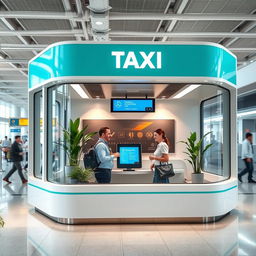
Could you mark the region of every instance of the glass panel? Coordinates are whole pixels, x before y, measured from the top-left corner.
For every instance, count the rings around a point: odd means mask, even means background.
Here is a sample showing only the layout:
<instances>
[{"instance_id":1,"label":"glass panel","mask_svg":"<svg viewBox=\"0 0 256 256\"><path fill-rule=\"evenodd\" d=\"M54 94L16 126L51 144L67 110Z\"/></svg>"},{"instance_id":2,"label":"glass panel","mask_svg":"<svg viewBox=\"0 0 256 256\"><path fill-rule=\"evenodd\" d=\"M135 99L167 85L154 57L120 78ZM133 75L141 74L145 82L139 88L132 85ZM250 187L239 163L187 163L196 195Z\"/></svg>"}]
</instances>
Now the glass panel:
<instances>
[{"instance_id":1,"label":"glass panel","mask_svg":"<svg viewBox=\"0 0 256 256\"><path fill-rule=\"evenodd\" d=\"M75 90L76 87L69 85L60 85L48 89L48 102L47 117L48 115L47 132L47 178L50 182L66 184L71 184L71 179L69 176L71 169L68 165L68 158L60 144L64 142L63 133L63 128L67 129L67 124L72 117L73 122L78 116L80 119L80 129L87 127L86 133L99 131L100 127L110 127L111 138L106 144L112 149L112 153L117 151L117 144L134 144L133 140L138 139L140 144L144 143L147 146L142 149L142 162L141 167L133 167L134 172L124 172L123 169L130 168L130 161L128 166L117 165L116 156L113 162L109 161L109 165L101 166L101 168L106 169L113 167L111 173L111 184L137 184L159 182L154 179L154 169L150 170L152 156L148 157L155 152L156 156L161 157L161 153L157 153L157 144L159 141L154 139L154 131L161 127L166 133L167 138L171 138L170 142L169 151L177 155L169 154L169 160L177 171L176 175L168 180L170 184L177 183L185 183L184 174L187 168L190 172L192 169L189 164L185 165L187 156L183 153L185 148L176 142L186 140L192 130L199 136L211 131L211 134L205 138L204 144L213 143L213 145L206 153L204 158L205 182L216 182L228 178L230 174L229 96L229 92L225 89L214 85L200 85L193 91L185 95L179 99L164 99L156 100L156 112L145 115L141 114L137 117L133 114L121 115L114 114L110 112L110 98L96 100L82 98L79 90ZM85 152L95 145L98 139L98 134L83 147L83 152ZM98 94L97 86L92 85L88 85L91 96L96 98ZM86 174L80 170L76 169L80 176L72 181L78 184L82 174ZM131 150L126 150L126 155L129 159L134 157ZM93 177L89 180L90 184L97 184L97 178ZM168 121L173 121L177 127L175 135L174 125L167 125ZM80 159L80 167L84 168L83 154ZM105 154L109 157L110 150L103 148L105 150L101 156ZM150 121L141 123L141 120ZM124 121L129 122L123 126ZM107 83L102 86L109 86ZM200 110L201 112L201 123L200 120ZM82 90L85 87L80 86ZM164 148L160 150L169 150Z\"/></svg>"},{"instance_id":2,"label":"glass panel","mask_svg":"<svg viewBox=\"0 0 256 256\"><path fill-rule=\"evenodd\" d=\"M35 93L34 98L34 104L35 108L34 117L34 156L35 154L34 161L34 173L35 177L40 178L42 178L42 155L43 135L43 102L42 91Z\"/></svg>"},{"instance_id":3,"label":"glass panel","mask_svg":"<svg viewBox=\"0 0 256 256\"><path fill-rule=\"evenodd\" d=\"M227 91L223 89L218 90L218 95L210 98L203 101L201 105L201 136L205 135L206 133L210 132L210 134L205 137L204 141L204 145L211 144L213 145L208 149L204 155L204 169L205 171L219 176L223 176L224 178L228 178L230 174L229 166L230 156L230 151L229 147L230 143L229 126L229 95Z\"/></svg>"},{"instance_id":4,"label":"glass panel","mask_svg":"<svg viewBox=\"0 0 256 256\"><path fill-rule=\"evenodd\" d=\"M67 99L68 101L67 94L67 85L61 85L61 86L50 88L48 91L49 108L48 109L48 169L48 180L52 182L58 182L65 183L64 168L66 160L65 159L66 157L60 145L62 133L62 129L66 127Z\"/></svg>"},{"instance_id":5,"label":"glass panel","mask_svg":"<svg viewBox=\"0 0 256 256\"><path fill-rule=\"evenodd\" d=\"M251 92L244 95L238 97L238 112L237 116L238 138L238 172L242 171L245 167L244 161L241 159L242 143L245 138L245 133L249 132L253 134L253 142L252 140L254 152L256 152L256 101L255 103L256 92ZM256 161L254 158L254 170L256 170Z\"/></svg>"}]
</instances>

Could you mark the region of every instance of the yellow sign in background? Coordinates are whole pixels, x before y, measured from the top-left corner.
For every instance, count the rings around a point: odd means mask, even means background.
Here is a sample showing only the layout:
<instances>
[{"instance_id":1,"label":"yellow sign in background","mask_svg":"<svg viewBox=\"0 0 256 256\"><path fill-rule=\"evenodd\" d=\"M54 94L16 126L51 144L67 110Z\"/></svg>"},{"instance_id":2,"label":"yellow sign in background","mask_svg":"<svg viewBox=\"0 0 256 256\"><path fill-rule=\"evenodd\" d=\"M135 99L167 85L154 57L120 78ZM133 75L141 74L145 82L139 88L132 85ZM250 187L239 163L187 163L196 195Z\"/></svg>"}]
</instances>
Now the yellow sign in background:
<instances>
[{"instance_id":1,"label":"yellow sign in background","mask_svg":"<svg viewBox=\"0 0 256 256\"><path fill-rule=\"evenodd\" d=\"M20 118L19 121L19 126L28 126L29 123L28 118Z\"/></svg>"}]
</instances>

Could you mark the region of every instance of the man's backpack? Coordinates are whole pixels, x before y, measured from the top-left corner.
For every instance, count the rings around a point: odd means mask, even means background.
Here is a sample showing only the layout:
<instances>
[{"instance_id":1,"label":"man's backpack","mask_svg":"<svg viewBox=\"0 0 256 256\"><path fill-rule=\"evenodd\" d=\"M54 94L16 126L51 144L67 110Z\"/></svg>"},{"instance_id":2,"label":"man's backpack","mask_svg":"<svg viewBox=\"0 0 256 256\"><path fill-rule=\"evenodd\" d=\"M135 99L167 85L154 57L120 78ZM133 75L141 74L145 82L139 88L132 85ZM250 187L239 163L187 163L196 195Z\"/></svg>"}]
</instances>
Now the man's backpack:
<instances>
[{"instance_id":1,"label":"man's backpack","mask_svg":"<svg viewBox=\"0 0 256 256\"><path fill-rule=\"evenodd\" d=\"M97 142L94 146L89 149L87 153L84 154L84 158L83 159L84 163L84 167L86 168L90 168L94 170L94 169L98 168L99 164L100 166L100 161L99 163L97 157L96 148L95 150L96 146L101 142Z\"/></svg>"}]
</instances>

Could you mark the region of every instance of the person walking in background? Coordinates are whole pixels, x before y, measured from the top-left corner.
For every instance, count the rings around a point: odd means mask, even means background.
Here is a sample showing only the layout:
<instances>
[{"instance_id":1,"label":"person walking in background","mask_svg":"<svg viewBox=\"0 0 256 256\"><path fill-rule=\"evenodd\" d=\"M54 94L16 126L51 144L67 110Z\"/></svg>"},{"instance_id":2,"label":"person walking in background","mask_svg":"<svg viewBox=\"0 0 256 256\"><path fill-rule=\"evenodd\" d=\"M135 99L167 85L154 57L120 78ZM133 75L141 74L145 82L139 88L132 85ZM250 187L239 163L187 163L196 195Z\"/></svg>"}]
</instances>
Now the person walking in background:
<instances>
[{"instance_id":1,"label":"person walking in background","mask_svg":"<svg viewBox=\"0 0 256 256\"><path fill-rule=\"evenodd\" d=\"M13 173L17 170L18 170L18 172L23 184L27 183L27 181L24 177L22 172L21 161L22 163L24 153L22 147L21 142L21 136L17 135L16 137L15 135L15 142L12 144L11 149L11 157L13 162L13 166L12 168L3 179L5 181L9 183L10 185L11 181L10 182L9 179Z\"/></svg>"},{"instance_id":2,"label":"person walking in background","mask_svg":"<svg viewBox=\"0 0 256 256\"><path fill-rule=\"evenodd\" d=\"M111 149L109 148L109 144L108 144L112 136L110 129L110 128L106 127L102 127L99 131L99 139L96 144L95 149L97 158L99 165L96 169L95 172L95 177L98 183L110 183L111 181L111 173L113 166L113 161L115 157L119 157L121 155L117 152L118 153L111 153Z\"/></svg>"},{"instance_id":3,"label":"person walking in background","mask_svg":"<svg viewBox=\"0 0 256 256\"><path fill-rule=\"evenodd\" d=\"M245 169L241 172L238 175L238 179L241 183L242 181L242 176L248 173L248 182L251 183L256 183L255 179L254 181L253 178L253 154L254 154L253 150L252 137L253 139L252 133L248 132L247 132L245 136L245 139L242 144L242 152L241 157L245 164Z\"/></svg>"},{"instance_id":4,"label":"person walking in background","mask_svg":"<svg viewBox=\"0 0 256 256\"><path fill-rule=\"evenodd\" d=\"M161 163L167 164L169 160L169 154L168 156L169 151L169 147L168 145L169 143L164 131L161 129L156 129L158 130L154 131L154 139L158 144L153 156L149 156L149 159L154 161L154 163L150 167L153 172L153 169L154 171L153 183L169 183L169 179L168 177L164 178L161 178L159 173L156 169L154 170L154 166L161 165Z\"/></svg>"},{"instance_id":5,"label":"person walking in background","mask_svg":"<svg viewBox=\"0 0 256 256\"><path fill-rule=\"evenodd\" d=\"M25 160L25 164L24 169L27 173L28 163L28 149L29 143L28 145L28 140L24 140L23 143L23 145L22 145L25 157L24 162Z\"/></svg>"},{"instance_id":6,"label":"person walking in background","mask_svg":"<svg viewBox=\"0 0 256 256\"><path fill-rule=\"evenodd\" d=\"M4 153L4 157L7 161L7 154L10 149L11 145L10 141L9 141L7 136L5 136L5 138L2 142L2 150Z\"/></svg>"}]
</instances>

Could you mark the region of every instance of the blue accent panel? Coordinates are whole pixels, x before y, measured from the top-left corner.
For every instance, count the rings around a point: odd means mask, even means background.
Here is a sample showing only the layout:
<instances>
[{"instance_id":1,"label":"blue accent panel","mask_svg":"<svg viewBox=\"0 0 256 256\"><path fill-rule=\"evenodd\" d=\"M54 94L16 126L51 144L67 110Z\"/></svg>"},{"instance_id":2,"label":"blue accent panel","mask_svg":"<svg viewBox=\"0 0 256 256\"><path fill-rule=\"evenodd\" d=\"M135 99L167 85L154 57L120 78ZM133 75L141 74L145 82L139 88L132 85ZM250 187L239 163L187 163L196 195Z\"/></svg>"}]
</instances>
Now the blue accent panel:
<instances>
[{"instance_id":1,"label":"blue accent panel","mask_svg":"<svg viewBox=\"0 0 256 256\"><path fill-rule=\"evenodd\" d=\"M184 191L174 192L170 191L164 192L59 192L48 190L30 183L28 185L44 191L50 193L54 194L71 195L112 195L131 194L208 194L221 193L237 188L237 185L234 186L224 190L212 191Z\"/></svg>"},{"instance_id":2,"label":"blue accent panel","mask_svg":"<svg viewBox=\"0 0 256 256\"><path fill-rule=\"evenodd\" d=\"M10 118L9 122L9 126L19 126L19 119L17 118Z\"/></svg>"},{"instance_id":3,"label":"blue accent panel","mask_svg":"<svg viewBox=\"0 0 256 256\"><path fill-rule=\"evenodd\" d=\"M29 63L29 88L32 88L52 78L57 78L67 76L91 76L100 77L104 76L119 77L130 77L128 76L140 77L208 77L224 79L236 85L236 58L225 49L212 45L188 45L130 44L63 44L61 45L54 45ZM152 65L144 63L145 55L150 56L150 61ZM111 54L114 52L123 52L119 57ZM130 64L125 67L124 64L127 59ZM120 59L120 65L117 64L117 59ZM126 58L129 52L133 54Z\"/></svg>"}]
</instances>

